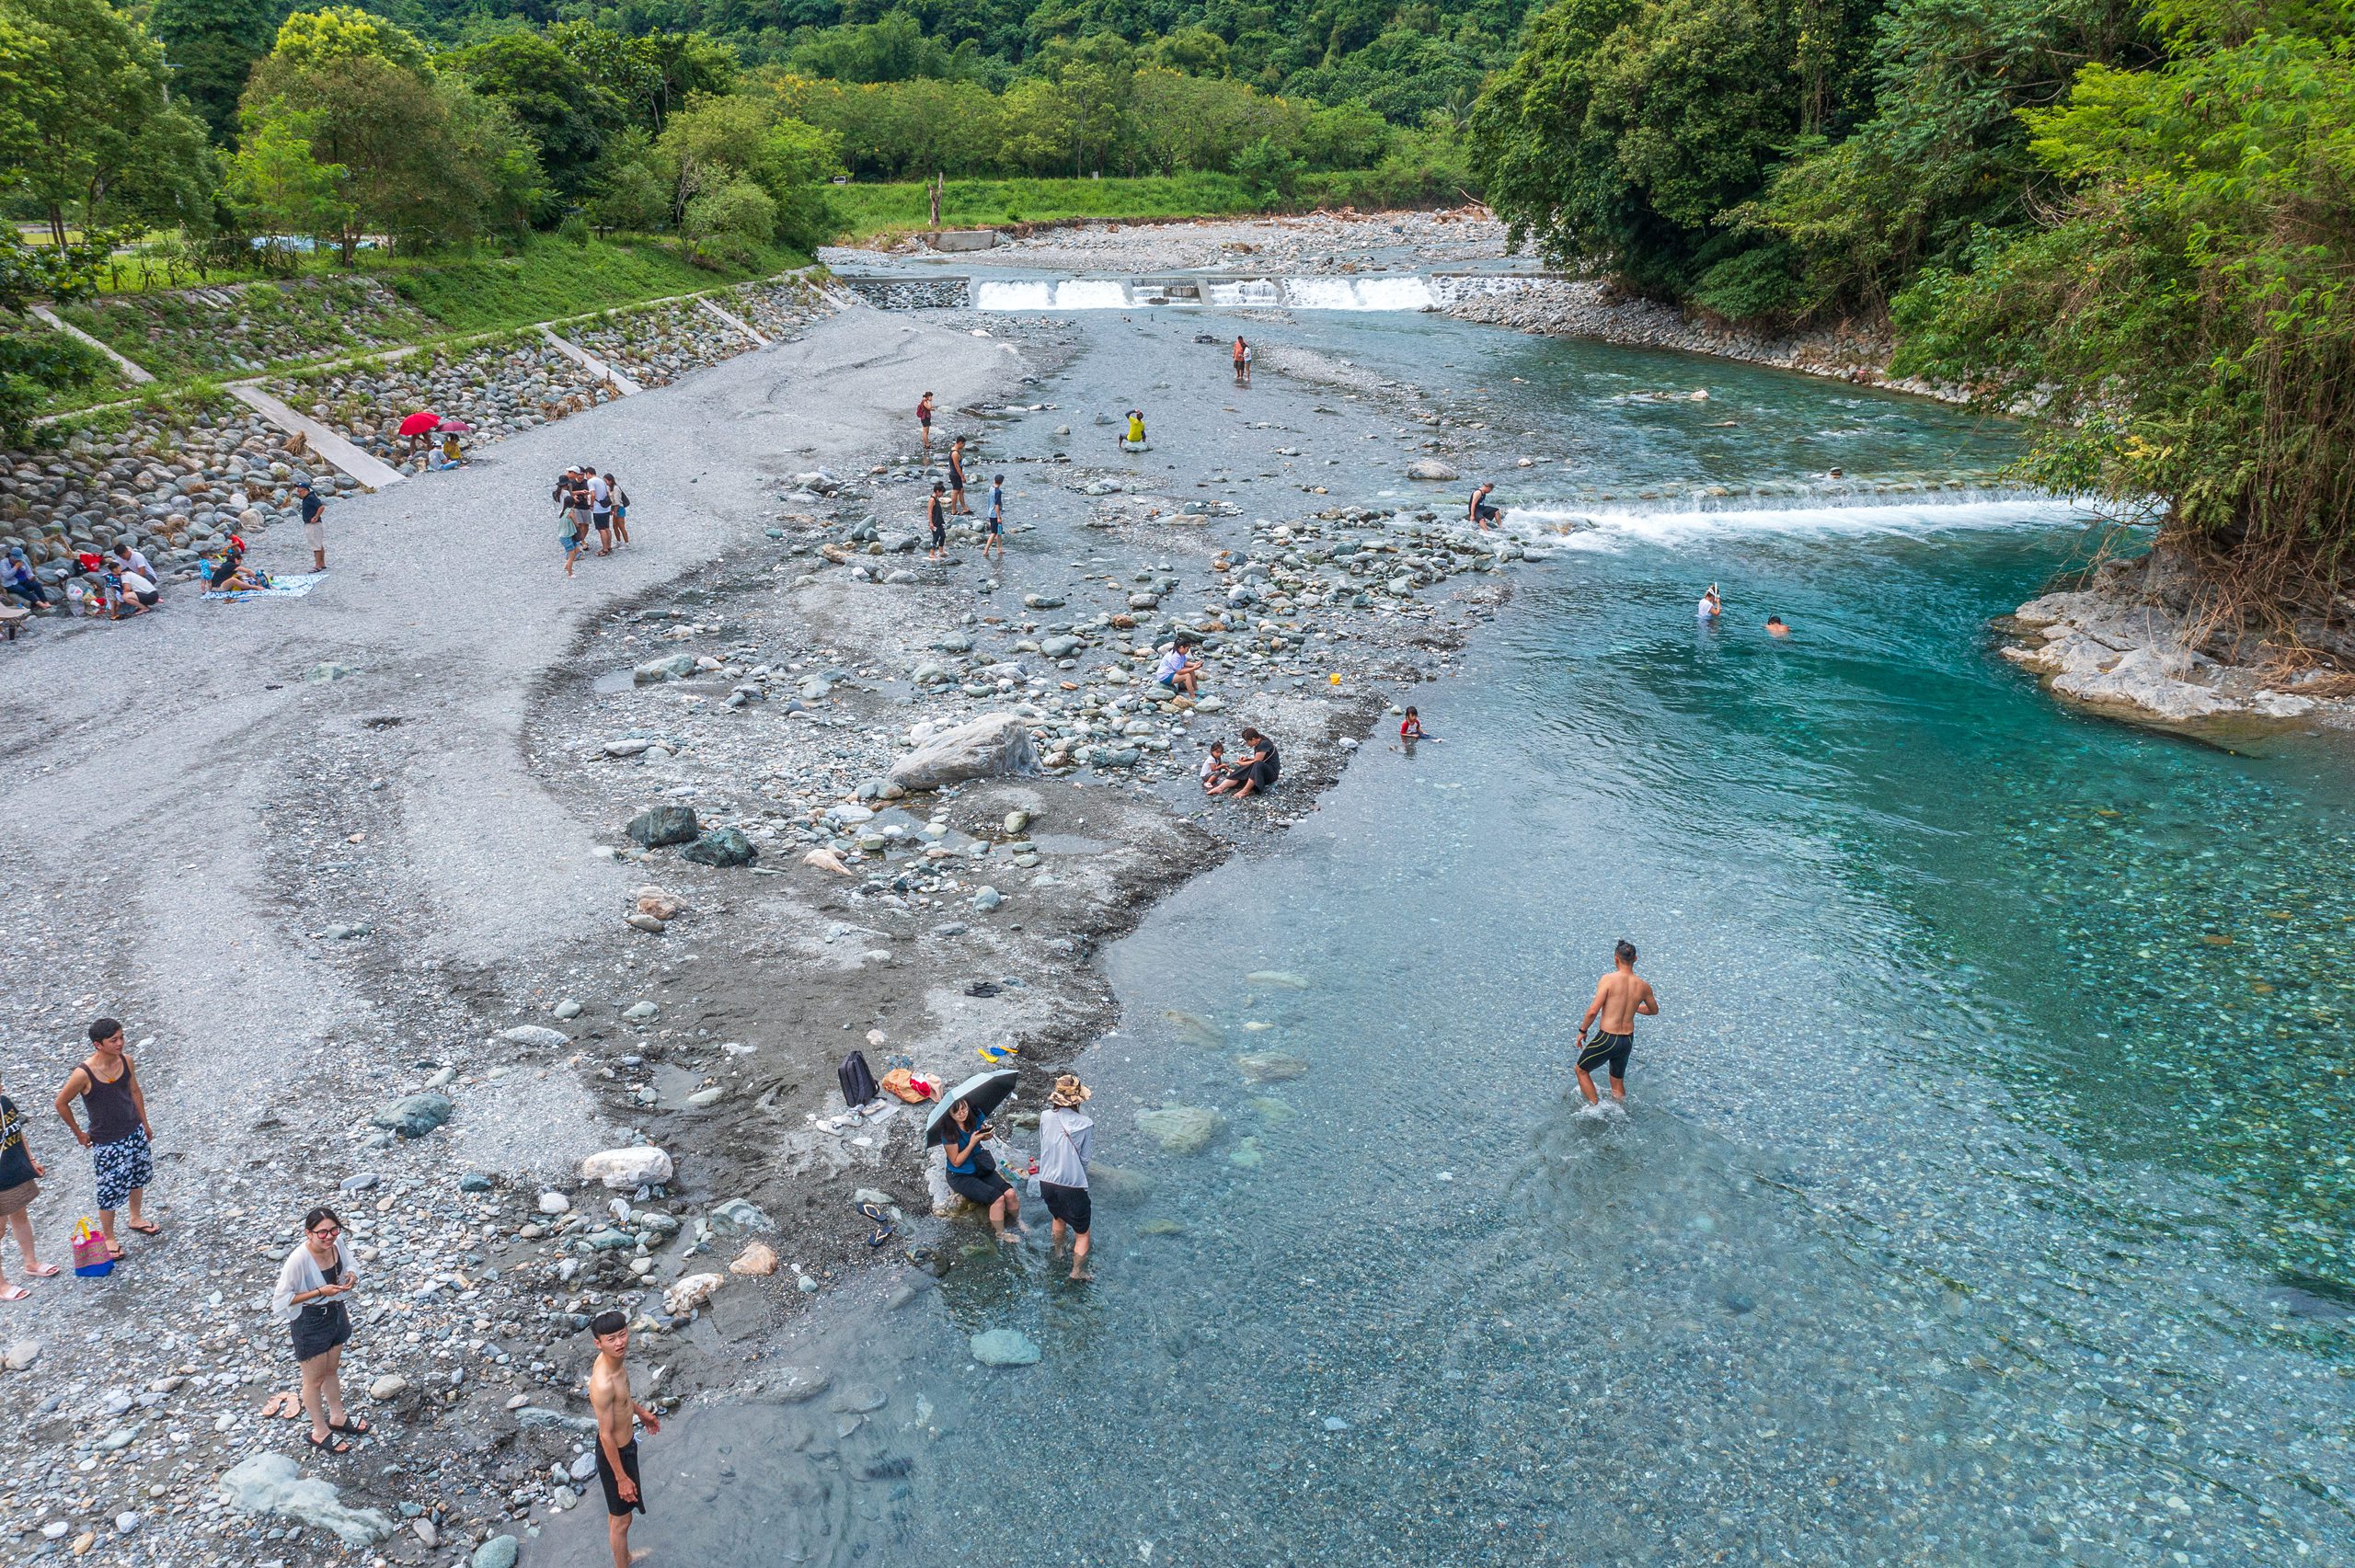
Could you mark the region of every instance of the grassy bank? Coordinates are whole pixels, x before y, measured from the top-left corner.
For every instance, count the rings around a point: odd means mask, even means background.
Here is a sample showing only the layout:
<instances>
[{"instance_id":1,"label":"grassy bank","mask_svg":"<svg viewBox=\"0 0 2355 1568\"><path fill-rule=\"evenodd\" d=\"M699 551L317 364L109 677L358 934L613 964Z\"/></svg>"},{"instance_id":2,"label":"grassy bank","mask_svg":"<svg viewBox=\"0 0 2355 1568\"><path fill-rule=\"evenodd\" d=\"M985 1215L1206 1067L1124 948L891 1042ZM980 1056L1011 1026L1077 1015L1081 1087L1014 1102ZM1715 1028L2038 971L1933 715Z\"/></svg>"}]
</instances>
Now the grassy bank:
<instances>
[{"instance_id":1,"label":"grassy bank","mask_svg":"<svg viewBox=\"0 0 2355 1568\"><path fill-rule=\"evenodd\" d=\"M178 291L113 293L60 309L61 316L114 348L159 378L161 395L194 383L256 375L334 356L514 329L541 321L623 309L649 301L766 277L806 264L808 258L781 249L769 249L746 267L716 270L686 262L669 241L623 237L580 245L537 235L513 255L402 258L367 258L350 270L328 262L310 263L293 280L230 286L225 303ZM40 413L89 406L125 395L110 367L99 365L92 377L51 397Z\"/></svg>"}]
</instances>

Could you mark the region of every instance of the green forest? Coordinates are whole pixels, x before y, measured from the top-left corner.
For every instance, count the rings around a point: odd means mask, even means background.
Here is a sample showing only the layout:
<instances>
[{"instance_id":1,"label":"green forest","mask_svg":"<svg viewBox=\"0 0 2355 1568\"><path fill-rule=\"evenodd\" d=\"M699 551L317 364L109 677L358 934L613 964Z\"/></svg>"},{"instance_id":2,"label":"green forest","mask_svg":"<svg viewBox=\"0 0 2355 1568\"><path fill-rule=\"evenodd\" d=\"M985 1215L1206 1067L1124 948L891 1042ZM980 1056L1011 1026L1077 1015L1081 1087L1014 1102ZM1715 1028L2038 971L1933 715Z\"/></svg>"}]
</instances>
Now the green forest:
<instances>
[{"instance_id":1,"label":"green forest","mask_svg":"<svg viewBox=\"0 0 2355 1568\"><path fill-rule=\"evenodd\" d=\"M1552 264L1720 317L1785 326L1862 319L1891 327L1898 372L1957 383L2035 422L2031 476L2056 488L2155 509L2281 591L2336 584L2350 501L2348 269L2355 15L2330 0L1490 0L1466 6L1346 0L400 0L299 11L285 0L0 0L0 178L14 223L0 244L0 308L118 285L125 254L164 258L167 276L368 264L655 235L685 265L737 272L786 259L881 212L915 214L920 198L867 195L878 183L948 177L986 220L1485 200ZM73 346L21 330L0 338L0 407L72 370Z\"/></svg>"}]
</instances>

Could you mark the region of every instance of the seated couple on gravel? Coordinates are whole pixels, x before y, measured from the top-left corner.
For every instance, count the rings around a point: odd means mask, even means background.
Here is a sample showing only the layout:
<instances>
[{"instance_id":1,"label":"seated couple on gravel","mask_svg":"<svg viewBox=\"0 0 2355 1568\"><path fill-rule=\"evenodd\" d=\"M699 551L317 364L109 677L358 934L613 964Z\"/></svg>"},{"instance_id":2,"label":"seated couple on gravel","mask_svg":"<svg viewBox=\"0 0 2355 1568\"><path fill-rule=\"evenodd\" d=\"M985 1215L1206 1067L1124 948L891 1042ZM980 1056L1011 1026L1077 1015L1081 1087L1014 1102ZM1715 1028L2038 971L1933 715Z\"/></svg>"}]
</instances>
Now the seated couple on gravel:
<instances>
[{"instance_id":1,"label":"seated couple on gravel","mask_svg":"<svg viewBox=\"0 0 2355 1568\"><path fill-rule=\"evenodd\" d=\"M1278 781L1281 761L1276 745L1256 729L1246 727L1241 730L1242 756L1232 762L1225 758L1223 742L1213 742L1200 772L1205 793L1213 795L1231 795L1238 798L1272 789Z\"/></svg>"}]
</instances>

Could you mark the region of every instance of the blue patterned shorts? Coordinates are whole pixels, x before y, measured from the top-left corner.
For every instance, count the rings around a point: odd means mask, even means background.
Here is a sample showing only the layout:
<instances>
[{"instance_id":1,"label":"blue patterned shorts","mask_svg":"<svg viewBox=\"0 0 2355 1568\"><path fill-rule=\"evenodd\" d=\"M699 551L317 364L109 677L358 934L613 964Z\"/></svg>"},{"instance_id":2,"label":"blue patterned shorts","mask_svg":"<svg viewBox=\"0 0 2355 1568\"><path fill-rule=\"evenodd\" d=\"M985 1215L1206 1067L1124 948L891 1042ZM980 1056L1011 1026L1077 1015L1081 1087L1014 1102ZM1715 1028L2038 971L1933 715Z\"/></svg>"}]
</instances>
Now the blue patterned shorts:
<instances>
[{"instance_id":1,"label":"blue patterned shorts","mask_svg":"<svg viewBox=\"0 0 2355 1568\"><path fill-rule=\"evenodd\" d=\"M144 1188L154 1177L150 1142L143 1128L125 1139L111 1143L93 1145L91 1150L96 1173L97 1207L107 1211L121 1207L132 1190Z\"/></svg>"}]
</instances>

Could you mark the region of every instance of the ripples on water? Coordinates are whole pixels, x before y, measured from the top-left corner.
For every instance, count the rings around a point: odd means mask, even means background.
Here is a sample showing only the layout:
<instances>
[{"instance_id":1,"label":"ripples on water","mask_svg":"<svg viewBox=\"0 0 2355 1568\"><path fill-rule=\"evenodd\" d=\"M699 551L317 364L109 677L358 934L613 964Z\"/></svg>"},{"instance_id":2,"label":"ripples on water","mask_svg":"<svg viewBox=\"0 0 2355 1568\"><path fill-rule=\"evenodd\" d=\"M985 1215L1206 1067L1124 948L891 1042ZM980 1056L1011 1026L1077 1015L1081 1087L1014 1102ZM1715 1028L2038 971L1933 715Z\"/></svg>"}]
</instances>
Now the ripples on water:
<instances>
[{"instance_id":1,"label":"ripples on water","mask_svg":"<svg viewBox=\"0 0 2355 1568\"><path fill-rule=\"evenodd\" d=\"M1370 746L1341 789L1266 863L1235 864L1185 889L1108 958L1130 1023L1086 1058L1104 1161L1097 1286L1075 1292L1035 1249L1009 1257L952 1226L946 1281L895 1312L842 1310L776 1356L834 1368L829 1396L695 1418L648 1451L661 1547L710 1562L1513 1563L2266 1564L2355 1561L2349 1454L2349 991L2346 756L2293 739L2252 757L2067 715L1994 657L1986 624L2085 547L2060 515L2022 504L2008 522L1646 528L1533 573L1464 679L1421 701L1447 744L1409 758ZM1318 340L1403 375L1477 358L1496 420L1587 472L1520 480L1519 504L1577 508L1576 490L1802 478L1786 437L1859 430L1841 458L1992 476L2003 441L1949 413L1709 365L1712 412L1749 435L1671 429L1674 408L1611 401L1695 362L1373 322ZM1626 1116L1576 1115L1567 1039L1614 937L1637 940L1665 1011L1640 1029ZM1216 1108L1224 1128L1200 1154L1160 1153L1132 1115L1163 1102ZM965 1336L1010 1325L1043 1347L1040 1366L1001 1373L971 1365ZM1238 1056L1296 1056L1304 1077L1252 1083ZM1692 600L1713 578L1727 589L1724 628L1696 627ZM1269 968L1307 975L1304 991L1245 979ZM1788 644L1756 630L1770 609L1794 624Z\"/></svg>"}]
</instances>

